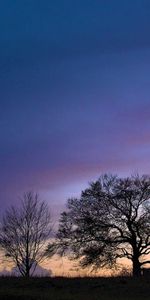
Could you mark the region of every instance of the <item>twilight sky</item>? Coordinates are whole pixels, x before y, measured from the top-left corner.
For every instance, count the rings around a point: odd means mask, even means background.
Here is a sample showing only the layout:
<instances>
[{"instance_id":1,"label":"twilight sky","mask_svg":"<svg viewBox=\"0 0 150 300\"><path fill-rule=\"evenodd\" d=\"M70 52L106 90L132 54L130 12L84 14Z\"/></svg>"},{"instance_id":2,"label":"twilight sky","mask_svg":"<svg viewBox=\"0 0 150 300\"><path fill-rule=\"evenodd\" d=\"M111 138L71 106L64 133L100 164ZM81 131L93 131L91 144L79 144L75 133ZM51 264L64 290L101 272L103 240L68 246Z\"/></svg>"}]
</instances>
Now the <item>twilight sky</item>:
<instances>
[{"instance_id":1,"label":"twilight sky","mask_svg":"<svg viewBox=\"0 0 150 300\"><path fill-rule=\"evenodd\" d=\"M96 178L103 172L117 173L122 175L136 172L143 173L150 173L150 0L140 0L73 0L2 0L0 4L0 206L3 211L8 205L17 203L19 195L31 189L40 193L50 204L55 215L59 212L68 197L79 194L89 181Z\"/></svg>"}]
</instances>

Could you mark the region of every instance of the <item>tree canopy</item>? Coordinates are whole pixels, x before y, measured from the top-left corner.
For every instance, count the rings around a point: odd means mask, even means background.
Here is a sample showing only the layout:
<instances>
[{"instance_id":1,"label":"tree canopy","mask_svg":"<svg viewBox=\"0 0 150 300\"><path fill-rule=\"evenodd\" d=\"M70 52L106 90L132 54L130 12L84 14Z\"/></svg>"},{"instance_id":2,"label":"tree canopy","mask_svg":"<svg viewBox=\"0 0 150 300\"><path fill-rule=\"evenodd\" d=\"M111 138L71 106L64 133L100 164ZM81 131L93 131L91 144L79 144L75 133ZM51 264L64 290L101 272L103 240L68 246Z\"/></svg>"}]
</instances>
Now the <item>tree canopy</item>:
<instances>
[{"instance_id":1,"label":"tree canopy","mask_svg":"<svg viewBox=\"0 0 150 300\"><path fill-rule=\"evenodd\" d=\"M66 253L70 255L71 259L78 259L82 267L92 266L97 268L112 267L117 263L118 258L127 258L132 261L133 271L133 276L140 276L142 267L150 262L147 255L150 254L150 176L141 176L137 175L125 178L120 178L116 176L106 174L101 176L97 181L90 183L89 187L82 192L80 199L72 198L67 201L67 209L61 215L57 237L58 254L62 254Z\"/></svg>"}]
</instances>

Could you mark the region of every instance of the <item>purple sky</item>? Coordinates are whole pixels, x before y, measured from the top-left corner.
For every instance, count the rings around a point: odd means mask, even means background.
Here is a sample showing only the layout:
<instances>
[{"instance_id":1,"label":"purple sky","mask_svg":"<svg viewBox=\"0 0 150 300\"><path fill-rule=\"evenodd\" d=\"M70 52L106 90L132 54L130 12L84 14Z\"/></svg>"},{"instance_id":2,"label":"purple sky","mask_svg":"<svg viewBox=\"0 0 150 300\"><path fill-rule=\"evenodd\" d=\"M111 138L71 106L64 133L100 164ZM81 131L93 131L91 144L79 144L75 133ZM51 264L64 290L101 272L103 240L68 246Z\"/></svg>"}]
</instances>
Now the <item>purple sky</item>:
<instances>
[{"instance_id":1,"label":"purple sky","mask_svg":"<svg viewBox=\"0 0 150 300\"><path fill-rule=\"evenodd\" d=\"M0 148L0 205L2 212L9 204L15 204L22 193L31 189L40 193L49 203L55 215L61 210L68 197L80 194L81 189L85 188L90 180L95 179L103 172L111 172L123 175L136 172L143 173L150 173L150 8L150 1L146 0L136 1L105 0L79 1L62 0L48 1L19 0L13 1L7 0L1 2L0 7Z\"/></svg>"}]
</instances>

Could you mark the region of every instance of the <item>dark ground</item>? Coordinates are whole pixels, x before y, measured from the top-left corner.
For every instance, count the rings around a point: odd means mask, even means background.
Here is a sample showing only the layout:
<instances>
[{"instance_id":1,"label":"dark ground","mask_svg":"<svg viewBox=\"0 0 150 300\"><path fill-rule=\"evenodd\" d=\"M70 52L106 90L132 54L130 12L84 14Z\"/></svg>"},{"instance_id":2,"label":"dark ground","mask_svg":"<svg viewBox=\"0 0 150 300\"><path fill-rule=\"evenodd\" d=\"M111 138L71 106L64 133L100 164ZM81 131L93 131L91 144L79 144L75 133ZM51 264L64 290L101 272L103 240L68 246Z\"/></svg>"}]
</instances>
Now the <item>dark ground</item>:
<instances>
[{"instance_id":1,"label":"dark ground","mask_svg":"<svg viewBox=\"0 0 150 300\"><path fill-rule=\"evenodd\" d=\"M132 278L121 277L115 278L64 278L60 277L54 278L33 278L26 280L22 278L6 277L0 277L0 300L5 300L47 300L102 300L150 300L150 279L143 278L136 280Z\"/></svg>"}]
</instances>

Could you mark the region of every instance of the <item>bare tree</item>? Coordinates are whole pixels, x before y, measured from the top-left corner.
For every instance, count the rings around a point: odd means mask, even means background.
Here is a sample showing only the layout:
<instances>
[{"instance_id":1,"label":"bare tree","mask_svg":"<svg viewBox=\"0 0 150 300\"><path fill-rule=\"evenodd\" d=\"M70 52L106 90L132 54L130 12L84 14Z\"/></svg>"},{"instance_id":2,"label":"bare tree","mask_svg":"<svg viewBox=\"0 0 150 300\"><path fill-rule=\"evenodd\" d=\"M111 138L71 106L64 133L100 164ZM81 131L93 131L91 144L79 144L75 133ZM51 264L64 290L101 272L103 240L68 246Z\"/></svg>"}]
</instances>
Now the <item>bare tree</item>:
<instances>
[{"instance_id":1,"label":"bare tree","mask_svg":"<svg viewBox=\"0 0 150 300\"><path fill-rule=\"evenodd\" d=\"M82 192L80 199L69 199L67 203L67 210L61 214L59 228L57 236L57 252L62 255L67 252L73 259L79 259L81 267L93 266L97 268L112 267L117 263L118 258L127 258L132 261L133 271L133 276L140 276L142 267L150 262L147 256L150 254L150 176L132 176L129 178L118 178L117 176L105 175L100 177L97 181L90 184L89 188Z\"/></svg>"},{"instance_id":2,"label":"bare tree","mask_svg":"<svg viewBox=\"0 0 150 300\"><path fill-rule=\"evenodd\" d=\"M28 192L24 194L20 207L16 209L13 205L9 210L7 210L2 220L0 238L0 243L1 249L3 249L6 256L8 257L14 262L22 276L28 277L32 275L35 270L38 263L39 263L43 260L45 251L45 243L50 236L52 229L50 212L48 206L45 202L39 200L38 195L31 192ZM31 267L32 269L32 274L31 273Z\"/></svg>"}]
</instances>

